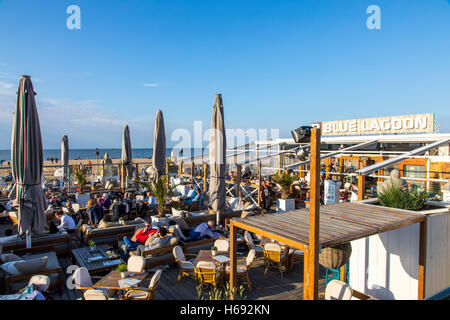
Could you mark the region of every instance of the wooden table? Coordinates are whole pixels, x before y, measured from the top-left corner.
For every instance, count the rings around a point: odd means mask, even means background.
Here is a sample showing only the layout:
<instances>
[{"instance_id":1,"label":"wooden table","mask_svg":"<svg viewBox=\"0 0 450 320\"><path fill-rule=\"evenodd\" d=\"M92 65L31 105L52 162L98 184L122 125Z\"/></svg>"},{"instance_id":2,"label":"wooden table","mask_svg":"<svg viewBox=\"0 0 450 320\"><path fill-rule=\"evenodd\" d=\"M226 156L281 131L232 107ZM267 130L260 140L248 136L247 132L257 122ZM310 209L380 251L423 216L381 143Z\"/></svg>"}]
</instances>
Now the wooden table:
<instances>
[{"instance_id":1,"label":"wooden table","mask_svg":"<svg viewBox=\"0 0 450 320\"><path fill-rule=\"evenodd\" d=\"M212 250L200 250L195 260L197 262L204 261L208 262L212 262L221 263L213 258L211 251ZM221 255L225 256L229 258L230 254L229 251L218 251L216 256Z\"/></svg>"},{"instance_id":2,"label":"wooden table","mask_svg":"<svg viewBox=\"0 0 450 320\"><path fill-rule=\"evenodd\" d=\"M93 285L93 288L113 289L116 290L125 290L122 288L120 288L118 281L122 279L121 277L121 273L117 271L113 270L108 274ZM139 273L133 273L133 276L127 277L125 278L127 279L131 279L129 278L136 279L142 281L147 277L148 273L146 272L141 272Z\"/></svg>"},{"instance_id":3,"label":"wooden table","mask_svg":"<svg viewBox=\"0 0 450 320\"><path fill-rule=\"evenodd\" d=\"M90 274L110 270L116 268L118 264L124 263L122 259L118 257L111 260L119 259L120 261L119 263L111 265L105 265L104 263L108 258L105 252L108 248L108 246L98 246L97 251L91 252L90 247L84 247L76 249L72 249L71 251L74 263L81 267L86 267ZM99 261L88 262L88 259L99 255L103 255L105 260Z\"/></svg>"}]
</instances>

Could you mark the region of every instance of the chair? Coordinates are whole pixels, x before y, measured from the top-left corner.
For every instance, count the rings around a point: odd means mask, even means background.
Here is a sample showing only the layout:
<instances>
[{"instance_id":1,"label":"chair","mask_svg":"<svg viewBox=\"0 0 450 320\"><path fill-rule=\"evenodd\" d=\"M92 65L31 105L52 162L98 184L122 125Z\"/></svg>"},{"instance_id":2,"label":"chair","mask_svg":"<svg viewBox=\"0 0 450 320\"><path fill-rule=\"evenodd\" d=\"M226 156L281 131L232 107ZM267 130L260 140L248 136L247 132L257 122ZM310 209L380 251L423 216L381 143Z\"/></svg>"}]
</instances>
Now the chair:
<instances>
[{"instance_id":1,"label":"chair","mask_svg":"<svg viewBox=\"0 0 450 320\"><path fill-rule=\"evenodd\" d=\"M351 300L351 299L353 295L353 290L350 285L344 282L337 280L332 280L327 284L325 292L325 300Z\"/></svg>"},{"instance_id":2,"label":"chair","mask_svg":"<svg viewBox=\"0 0 450 320\"><path fill-rule=\"evenodd\" d=\"M250 291L251 291L251 285L249 277L249 271L255 257L256 253L254 249L251 249L248 253L248 254L245 261L245 265L237 265L237 277L243 279L246 283ZM230 274L230 267L228 264L226 267L226 271L227 275Z\"/></svg>"},{"instance_id":3,"label":"chair","mask_svg":"<svg viewBox=\"0 0 450 320\"><path fill-rule=\"evenodd\" d=\"M182 277L187 276L187 277L191 277L195 280L196 280L195 275L195 263L192 262L187 260L185 256L181 247L179 246L175 246L172 251L176 261L179 266L180 271L177 280L177 284L178 284Z\"/></svg>"},{"instance_id":4,"label":"chair","mask_svg":"<svg viewBox=\"0 0 450 320\"><path fill-rule=\"evenodd\" d=\"M154 293L159 284L162 273L162 270L157 270L151 279L150 283L148 288L140 287L128 289L127 290L124 297L125 300L149 300L154 299Z\"/></svg>"},{"instance_id":5,"label":"chair","mask_svg":"<svg viewBox=\"0 0 450 320\"><path fill-rule=\"evenodd\" d=\"M74 282L75 280L76 289L81 291L83 295L84 300L109 300L109 296L110 297L114 296L114 290L98 289L93 289L92 287L93 285L91 277L86 267L80 267L74 271L73 276Z\"/></svg>"},{"instance_id":6,"label":"chair","mask_svg":"<svg viewBox=\"0 0 450 320\"><path fill-rule=\"evenodd\" d=\"M145 266L146 262L146 261L145 257L141 256L130 256L127 262L127 268L128 272L133 272L138 273L142 272Z\"/></svg>"},{"instance_id":7,"label":"chair","mask_svg":"<svg viewBox=\"0 0 450 320\"><path fill-rule=\"evenodd\" d=\"M258 255L263 256L263 251L264 251L263 247L259 245L255 245L254 243L251 235L250 232L246 231L244 233L244 238L249 250L255 250L255 254Z\"/></svg>"},{"instance_id":8,"label":"chair","mask_svg":"<svg viewBox=\"0 0 450 320\"><path fill-rule=\"evenodd\" d=\"M288 255L285 249L284 251L279 244L275 243L267 243L264 247L264 257L266 266L265 273L263 274L267 275L269 268L273 266L277 266L281 274L281 277L283 277L283 265L286 269L286 264L288 256Z\"/></svg>"},{"instance_id":9,"label":"chair","mask_svg":"<svg viewBox=\"0 0 450 320\"><path fill-rule=\"evenodd\" d=\"M208 286L210 285L217 288L221 282L221 270L217 268L215 262L205 261L199 261L195 268L195 275L197 282L200 286L200 293L204 286Z\"/></svg>"},{"instance_id":10,"label":"chair","mask_svg":"<svg viewBox=\"0 0 450 320\"><path fill-rule=\"evenodd\" d=\"M304 256L304 252L301 250L293 248L290 248L289 251L288 256L289 254L288 261L288 268L289 270L293 268L296 257L298 259L302 259L303 261Z\"/></svg>"},{"instance_id":11,"label":"chair","mask_svg":"<svg viewBox=\"0 0 450 320\"><path fill-rule=\"evenodd\" d=\"M214 246L217 248L217 251L229 251L230 247L230 245L229 241L223 239L219 239L214 242Z\"/></svg>"},{"instance_id":12,"label":"chair","mask_svg":"<svg viewBox=\"0 0 450 320\"><path fill-rule=\"evenodd\" d=\"M48 276L44 275L35 275L33 276L32 276L28 283L28 285L31 285L32 284L34 289L42 292L46 292L50 286L50 279Z\"/></svg>"}]
</instances>

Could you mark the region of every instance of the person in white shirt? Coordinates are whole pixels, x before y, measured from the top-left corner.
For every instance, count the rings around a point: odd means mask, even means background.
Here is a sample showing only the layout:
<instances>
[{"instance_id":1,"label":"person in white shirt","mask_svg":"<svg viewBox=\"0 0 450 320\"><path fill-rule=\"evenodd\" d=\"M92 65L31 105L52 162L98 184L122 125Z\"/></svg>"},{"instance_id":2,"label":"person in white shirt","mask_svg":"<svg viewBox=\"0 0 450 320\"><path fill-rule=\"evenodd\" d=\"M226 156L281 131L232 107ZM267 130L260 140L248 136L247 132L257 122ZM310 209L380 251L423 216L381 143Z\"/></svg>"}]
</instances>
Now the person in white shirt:
<instances>
[{"instance_id":1,"label":"person in white shirt","mask_svg":"<svg viewBox=\"0 0 450 320\"><path fill-rule=\"evenodd\" d=\"M55 212L55 216L61 223L56 227L60 230L58 231L62 231L64 230L68 231L72 230L73 232L76 228L76 225L74 219L71 217L65 214L64 214L62 210L59 210Z\"/></svg>"}]
</instances>

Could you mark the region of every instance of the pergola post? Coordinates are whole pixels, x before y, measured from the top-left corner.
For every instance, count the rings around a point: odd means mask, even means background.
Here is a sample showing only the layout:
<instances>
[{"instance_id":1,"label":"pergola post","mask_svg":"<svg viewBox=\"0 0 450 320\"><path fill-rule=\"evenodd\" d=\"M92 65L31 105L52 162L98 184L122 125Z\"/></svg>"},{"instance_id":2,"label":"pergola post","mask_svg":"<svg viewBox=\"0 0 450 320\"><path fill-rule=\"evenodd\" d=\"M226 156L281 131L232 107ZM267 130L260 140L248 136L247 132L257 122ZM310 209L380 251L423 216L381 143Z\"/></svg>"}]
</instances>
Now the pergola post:
<instances>
[{"instance_id":1,"label":"pergola post","mask_svg":"<svg viewBox=\"0 0 450 320\"><path fill-rule=\"evenodd\" d=\"M258 207L261 207L261 190L262 192L261 187L262 178L261 173L261 162L258 162Z\"/></svg>"},{"instance_id":2,"label":"pergola post","mask_svg":"<svg viewBox=\"0 0 450 320\"><path fill-rule=\"evenodd\" d=\"M358 178L358 200L364 200L365 194L365 176L361 175L359 175Z\"/></svg>"},{"instance_id":3,"label":"pergola post","mask_svg":"<svg viewBox=\"0 0 450 320\"><path fill-rule=\"evenodd\" d=\"M325 165L325 170L326 174L325 175L325 179L329 179L330 177L330 172L331 158L326 158Z\"/></svg>"},{"instance_id":4,"label":"pergola post","mask_svg":"<svg viewBox=\"0 0 450 320\"><path fill-rule=\"evenodd\" d=\"M178 178L181 178L182 174L182 172L183 162L181 162L183 161L179 162L178 173Z\"/></svg>"},{"instance_id":5,"label":"pergola post","mask_svg":"<svg viewBox=\"0 0 450 320\"><path fill-rule=\"evenodd\" d=\"M207 170L208 166L206 162L203 165L203 192L206 193L207 191Z\"/></svg>"},{"instance_id":6,"label":"pergola post","mask_svg":"<svg viewBox=\"0 0 450 320\"><path fill-rule=\"evenodd\" d=\"M237 247L236 232L237 234L237 228L234 224L232 219L230 225L230 278L231 300L234 300L234 295L237 282L237 261L236 257Z\"/></svg>"},{"instance_id":7,"label":"pergola post","mask_svg":"<svg viewBox=\"0 0 450 320\"><path fill-rule=\"evenodd\" d=\"M339 177L342 187L344 184L344 174L343 176L344 170L344 160L341 156L341 158L339 158L339 171L340 175Z\"/></svg>"},{"instance_id":8,"label":"pergola post","mask_svg":"<svg viewBox=\"0 0 450 320\"><path fill-rule=\"evenodd\" d=\"M309 278L309 248L307 247L305 247L304 252L304 261L303 280L303 300L310 300L309 295L309 285L310 287Z\"/></svg>"},{"instance_id":9,"label":"pergola post","mask_svg":"<svg viewBox=\"0 0 450 320\"><path fill-rule=\"evenodd\" d=\"M320 139L321 133L319 128L313 128L311 131L311 147L310 166L311 164L310 173L310 197L309 220L309 229L308 262L305 266L308 270L306 282L307 298L309 300L318 300L318 280L319 266L318 262L319 252L319 233L320 211Z\"/></svg>"},{"instance_id":10,"label":"pergola post","mask_svg":"<svg viewBox=\"0 0 450 320\"><path fill-rule=\"evenodd\" d=\"M303 171L305 167L306 166L301 165L300 167L299 165L299 176L300 178L304 178L305 176L305 172Z\"/></svg>"},{"instance_id":11,"label":"pergola post","mask_svg":"<svg viewBox=\"0 0 450 320\"><path fill-rule=\"evenodd\" d=\"M190 178L191 184L194 184L194 161L191 161L191 169Z\"/></svg>"},{"instance_id":12,"label":"pergola post","mask_svg":"<svg viewBox=\"0 0 450 320\"><path fill-rule=\"evenodd\" d=\"M419 261L418 284L418 300L425 300L425 285L426 263L426 258L427 236L427 218L426 216L422 222L420 222L419 247Z\"/></svg>"}]
</instances>

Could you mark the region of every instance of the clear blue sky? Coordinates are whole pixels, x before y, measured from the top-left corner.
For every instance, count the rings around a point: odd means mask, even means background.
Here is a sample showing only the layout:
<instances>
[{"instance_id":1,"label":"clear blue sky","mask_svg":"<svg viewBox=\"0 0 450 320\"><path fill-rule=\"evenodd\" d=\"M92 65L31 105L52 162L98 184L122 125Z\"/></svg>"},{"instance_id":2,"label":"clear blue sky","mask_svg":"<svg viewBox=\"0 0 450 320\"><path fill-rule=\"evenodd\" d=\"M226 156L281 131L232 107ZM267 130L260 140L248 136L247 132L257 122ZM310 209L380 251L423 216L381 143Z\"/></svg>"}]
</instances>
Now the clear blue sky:
<instances>
[{"instance_id":1,"label":"clear blue sky","mask_svg":"<svg viewBox=\"0 0 450 320\"><path fill-rule=\"evenodd\" d=\"M192 129L194 120L203 121L204 129L210 126L212 106L215 93L223 93L226 126L230 128L280 128L281 137L290 137L289 130L316 121L434 112L443 132L450 132L450 2L446 0L358 0L257 0L145 0L117 1L83 0L0 0L0 149L9 149L12 117L17 86L21 74L31 74L35 87L45 148L59 148L61 136L67 133L71 148L120 147L123 124L129 123L133 147L151 147L156 109L163 109L169 146L171 132L177 128ZM381 30L370 30L366 27L367 7L376 3L381 9ZM66 8L73 3L81 7L81 30L68 30Z\"/></svg>"}]
</instances>

